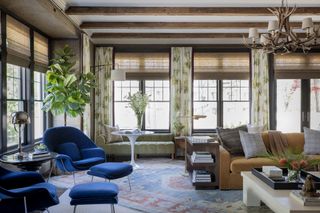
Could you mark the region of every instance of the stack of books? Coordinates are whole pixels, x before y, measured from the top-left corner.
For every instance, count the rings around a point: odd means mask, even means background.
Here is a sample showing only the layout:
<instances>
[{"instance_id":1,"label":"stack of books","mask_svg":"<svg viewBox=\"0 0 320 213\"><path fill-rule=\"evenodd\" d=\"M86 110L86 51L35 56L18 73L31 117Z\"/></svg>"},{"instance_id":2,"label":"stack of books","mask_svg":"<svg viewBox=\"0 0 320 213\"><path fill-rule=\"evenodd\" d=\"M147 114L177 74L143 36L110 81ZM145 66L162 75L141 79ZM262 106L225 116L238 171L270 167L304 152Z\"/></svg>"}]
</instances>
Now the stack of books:
<instances>
[{"instance_id":1,"label":"stack of books","mask_svg":"<svg viewBox=\"0 0 320 213\"><path fill-rule=\"evenodd\" d=\"M41 158L46 157L48 157L52 154L50 152L46 151L34 151L36 152L29 153L29 157L31 157L33 159Z\"/></svg>"},{"instance_id":2,"label":"stack of books","mask_svg":"<svg viewBox=\"0 0 320 213\"><path fill-rule=\"evenodd\" d=\"M197 152L193 152L191 156L192 163L214 163L214 160L211 154L212 153L201 151L202 152L198 151L195 151Z\"/></svg>"},{"instance_id":3,"label":"stack of books","mask_svg":"<svg viewBox=\"0 0 320 213\"><path fill-rule=\"evenodd\" d=\"M207 171L203 170L193 170L192 178L192 182L195 183L203 183L212 182L212 177L211 179L212 174Z\"/></svg>"},{"instance_id":4,"label":"stack of books","mask_svg":"<svg viewBox=\"0 0 320 213\"><path fill-rule=\"evenodd\" d=\"M304 206L320 206L320 197L306 197L302 195L301 194L299 190L294 190L290 192L290 196Z\"/></svg>"},{"instance_id":5,"label":"stack of books","mask_svg":"<svg viewBox=\"0 0 320 213\"><path fill-rule=\"evenodd\" d=\"M205 143L214 142L214 139L208 136L191 136L193 137L188 137L188 139L191 143L196 144L201 143Z\"/></svg>"}]
</instances>

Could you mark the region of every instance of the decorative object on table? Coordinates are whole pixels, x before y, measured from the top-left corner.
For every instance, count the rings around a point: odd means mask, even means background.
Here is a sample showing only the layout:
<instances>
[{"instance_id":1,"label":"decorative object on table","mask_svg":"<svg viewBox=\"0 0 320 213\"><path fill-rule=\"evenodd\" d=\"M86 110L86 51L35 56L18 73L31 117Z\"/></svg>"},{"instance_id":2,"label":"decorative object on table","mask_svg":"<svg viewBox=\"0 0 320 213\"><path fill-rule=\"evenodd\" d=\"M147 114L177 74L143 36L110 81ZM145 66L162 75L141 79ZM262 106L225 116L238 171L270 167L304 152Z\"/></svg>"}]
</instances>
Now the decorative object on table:
<instances>
[{"instance_id":1,"label":"decorative object on table","mask_svg":"<svg viewBox=\"0 0 320 213\"><path fill-rule=\"evenodd\" d=\"M85 110L85 105L91 102L90 93L95 85L95 77L93 73L79 73L74 69L75 61L73 60L74 54L71 48L67 45L62 49L58 49L55 53L55 57L52 61L52 63L49 67L49 69L46 74L46 90L47 94L44 100L44 105L41 109L47 112L50 111L54 115L64 114L64 126L66 126L67 120L67 116L75 117L79 115L82 116Z\"/></svg>"},{"instance_id":2,"label":"decorative object on table","mask_svg":"<svg viewBox=\"0 0 320 213\"><path fill-rule=\"evenodd\" d=\"M139 91L131 95L130 93L128 97L129 102L129 106L134 112L136 116L137 120L137 127L138 129L142 129L143 116L144 114L149 101L149 97L147 94L143 94L141 93L143 92Z\"/></svg>"},{"instance_id":3,"label":"decorative object on table","mask_svg":"<svg viewBox=\"0 0 320 213\"><path fill-rule=\"evenodd\" d=\"M43 143L40 143L35 146L34 147L34 151L37 152L48 152L48 150L47 146Z\"/></svg>"},{"instance_id":4,"label":"decorative object on table","mask_svg":"<svg viewBox=\"0 0 320 213\"><path fill-rule=\"evenodd\" d=\"M271 178L278 177L282 177L283 173L282 174L282 169L279 168L275 166L262 166L262 172L266 174L267 176Z\"/></svg>"},{"instance_id":5,"label":"decorative object on table","mask_svg":"<svg viewBox=\"0 0 320 213\"><path fill-rule=\"evenodd\" d=\"M270 154L266 156L280 165L280 166L288 169L287 177L287 181L290 182L299 182L300 180L300 174L301 170L309 168L320 163L320 160L314 159L311 158L303 153L297 154L290 150L287 150L284 154L279 156Z\"/></svg>"},{"instance_id":6,"label":"decorative object on table","mask_svg":"<svg viewBox=\"0 0 320 213\"><path fill-rule=\"evenodd\" d=\"M262 171L262 168L255 168L251 170L252 174L258 178L266 184L273 189L282 190L294 190L301 189L305 179L306 179L307 175L311 175L314 181L316 188L320 187L320 177L318 177L306 171L302 170L301 169L300 176L301 177L299 182L291 182L287 181L287 178L277 180L269 177ZM287 174L289 170L285 168L281 168L283 173L284 178Z\"/></svg>"},{"instance_id":7,"label":"decorative object on table","mask_svg":"<svg viewBox=\"0 0 320 213\"><path fill-rule=\"evenodd\" d=\"M318 192L317 194L317 190L314 183L313 179L311 175L307 175L306 180L305 178L305 182L302 188L301 195L308 197L319 197L320 195Z\"/></svg>"},{"instance_id":8,"label":"decorative object on table","mask_svg":"<svg viewBox=\"0 0 320 213\"><path fill-rule=\"evenodd\" d=\"M19 111L11 114L11 122L14 126L15 131L18 132L19 136L18 151L17 155L16 155L18 159L22 159L26 157L26 152L25 154L22 150L22 140L21 135L22 135L26 124L30 123L30 118L27 112ZM17 128L17 124L18 126L18 131Z\"/></svg>"},{"instance_id":9,"label":"decorative object on table","mask_svg":"<svg viewBox=\"0 0 320 213\"><path fill-rule=\"evenodd\" d=\"M70 172L73 174L74 184L75 182L75 172L78 171L87 170L91 167L95 165L100 164L105 162L106 155L103 149L96 146L97 145L80 130L76 128L67 126L62 126L60 127L56 127L50 128L46 130L43 136L43 143L47 146L49 151L59 153L56 157L56 166L63 172Z\"/></svg>"},{"instance_id":10,"label":"decorative object on table","mask_svg":"<svg viewBox=\"0 0 320 213\"><path fill-rule=\"evenodd\" d=\"M296 6L290 8L286 0L286 3L282 0L282 1L281 7L277 8L268 8L269 11L277 17L277 21L275 20L269 21L268 26L268 32L261 34L260 41L261 42L257 41L259 38L258 28L250 28L248 38L252 40L252 44L248 44L246 39L247 38L243 37L243 41L245 45L249 48L254 49L263 49L267 53L281 54L294 52L298 49L302 49L304 53L306 53L311 50L312 47L316 47L320 45L318 41L320 34L319 26L312 23L312 18L308 17L303 19L301 28L305 31L305 37L303 38L298 34L294 32L289 20L291 15L294 14L297 9Z\"/></svg>"},{"instance_id":11,"label":"decorative object on table","mask_svg":"<svg viewBox=\"0 0 320 213\"><path fill-rule=\"evenodd\" d=\"M41 143L40 143L35 146L34 147L34 151L30 153L29 154L29 158L34 159L46 157L49 157L51 154L48 150L47 146L45 144Z\"/></svg>"}]
</instances>

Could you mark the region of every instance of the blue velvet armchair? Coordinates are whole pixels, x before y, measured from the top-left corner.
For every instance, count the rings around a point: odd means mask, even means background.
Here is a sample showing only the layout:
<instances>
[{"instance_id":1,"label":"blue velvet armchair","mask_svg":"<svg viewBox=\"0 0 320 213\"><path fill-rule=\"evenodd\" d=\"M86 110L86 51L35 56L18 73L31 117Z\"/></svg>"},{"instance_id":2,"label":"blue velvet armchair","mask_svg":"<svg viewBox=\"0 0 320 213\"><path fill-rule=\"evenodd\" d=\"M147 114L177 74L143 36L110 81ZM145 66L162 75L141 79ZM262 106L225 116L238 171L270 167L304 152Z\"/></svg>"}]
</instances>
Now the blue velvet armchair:
<instances>
[{"instance_id":1,"label":"blue velvet armchair","mask_svg":"<svg viewBox=\"0 0 320 213\"><path fill-rule=\"evenodd\" d=\"M58 204L59 200L57 195L55 186L49 183L46 183L42 176L35 172L29 172L11 171L0 167L0 212L28 212L38 210L44 210L51 206Z\"/></svg>"},{"instance_id":2,"label":"blue velvet armchair","mask_svg":"<svg viewBox=\"0 0 320 213\"><path fill-rule=\"evenodd\" d=\"M51 128L46 130L43 137L43 143L47 146L50 151L58 153L56 160L56 164L59 169L64 172L71 172L73 175L74 181L75 183L75 171L87 170L91 167L98 164L105 162L105 158L106 156L104 150L96 146L91 139L88 138L83 132L76 128L67 126L57 127Z\"/></svg>"}]
</instances>

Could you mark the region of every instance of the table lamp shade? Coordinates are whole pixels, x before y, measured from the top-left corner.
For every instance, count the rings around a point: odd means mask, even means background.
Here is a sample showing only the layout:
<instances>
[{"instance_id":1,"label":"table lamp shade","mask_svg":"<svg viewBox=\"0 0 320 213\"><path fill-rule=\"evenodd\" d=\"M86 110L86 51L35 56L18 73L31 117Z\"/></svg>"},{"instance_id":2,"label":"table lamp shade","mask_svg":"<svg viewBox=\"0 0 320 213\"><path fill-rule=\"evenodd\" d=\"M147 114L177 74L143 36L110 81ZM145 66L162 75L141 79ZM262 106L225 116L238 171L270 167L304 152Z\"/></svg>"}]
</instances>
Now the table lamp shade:
<instances>
[{"instance_id":1,"label":"table lamp shade","mask_svg":"<svg viewBox=\"0 0 320 213\"><path fill-rule=\"evenodd\" d=\"M17 111L19 112L15 112L11 114L11 115L12 121L11 119L12 124L26 124L30 123L30 118L27 112L21 111Z\"/></svg>"}]
</instances>

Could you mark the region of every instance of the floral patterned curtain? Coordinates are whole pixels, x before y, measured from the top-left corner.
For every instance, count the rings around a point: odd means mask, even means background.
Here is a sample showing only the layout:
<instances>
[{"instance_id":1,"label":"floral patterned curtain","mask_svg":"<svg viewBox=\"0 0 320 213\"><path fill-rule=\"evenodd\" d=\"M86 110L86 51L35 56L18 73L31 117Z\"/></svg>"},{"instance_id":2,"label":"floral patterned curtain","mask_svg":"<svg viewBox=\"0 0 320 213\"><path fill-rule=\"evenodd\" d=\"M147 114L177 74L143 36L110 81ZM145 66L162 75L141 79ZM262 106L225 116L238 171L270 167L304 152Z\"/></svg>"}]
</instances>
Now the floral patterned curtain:
<instances>
[{"instance_id":1,"label":"floral patterned curtain","mask_svg":"<svg viewBox=\"0 0 320 213\"><path fill-rule=\"evenodd\" d=\"M108 125L112 124L112 114L113 116L112 109L112 102L113 104L112 97L112 89L111 72L113 60L113 47L97 47L95 54L95 66L106 65L101 67L96 67L95 71L96 75L95 101L95 135L96 137L101 134L104 134L104 125Z\"/></svg>"},{"instance_id":2,"label":"floral patterned curtain","mask_svg":"<svg viewBox=\"0 0 320 213\"><path fill-rule=\"evenodd\" d=\"M82 47L83 45L82 57L83 63L82 67L83 73L89 73L90 71L91 62L90 47L90 41L89 37L85 34L83 32L82 37ZM90 137L91 129L90 123L91 117L91 105L89 104L87 104L83 115L83 130L85 134Z\"/></svg>"},{"instance_id":3,"label":"floral patterned curtain","mask_svg":"<svg viewBox=\"0 0 320 213\"><path fill-rule=\"evenodd\" d=\"M257 126L263 126L265 131L269 129L269 71L268 58L268 54L263 52L263 50L252 50L252 91L251 124Z\"/></svg>"},{"instance_id":4,"label":"floral patterned curtain","mask_svg":"<svg viewBox=\"0 0 320 213\"><path fill-rule=\"evenodd\" d=\"M172 47L171 52L171 131L175 134L177 133L174 127L179 121L184 127L181 133L183 135L190 135L191 133L192 111L191 113L192 105L192 51L192 47Z\"/></svg>"}]
</instances>

